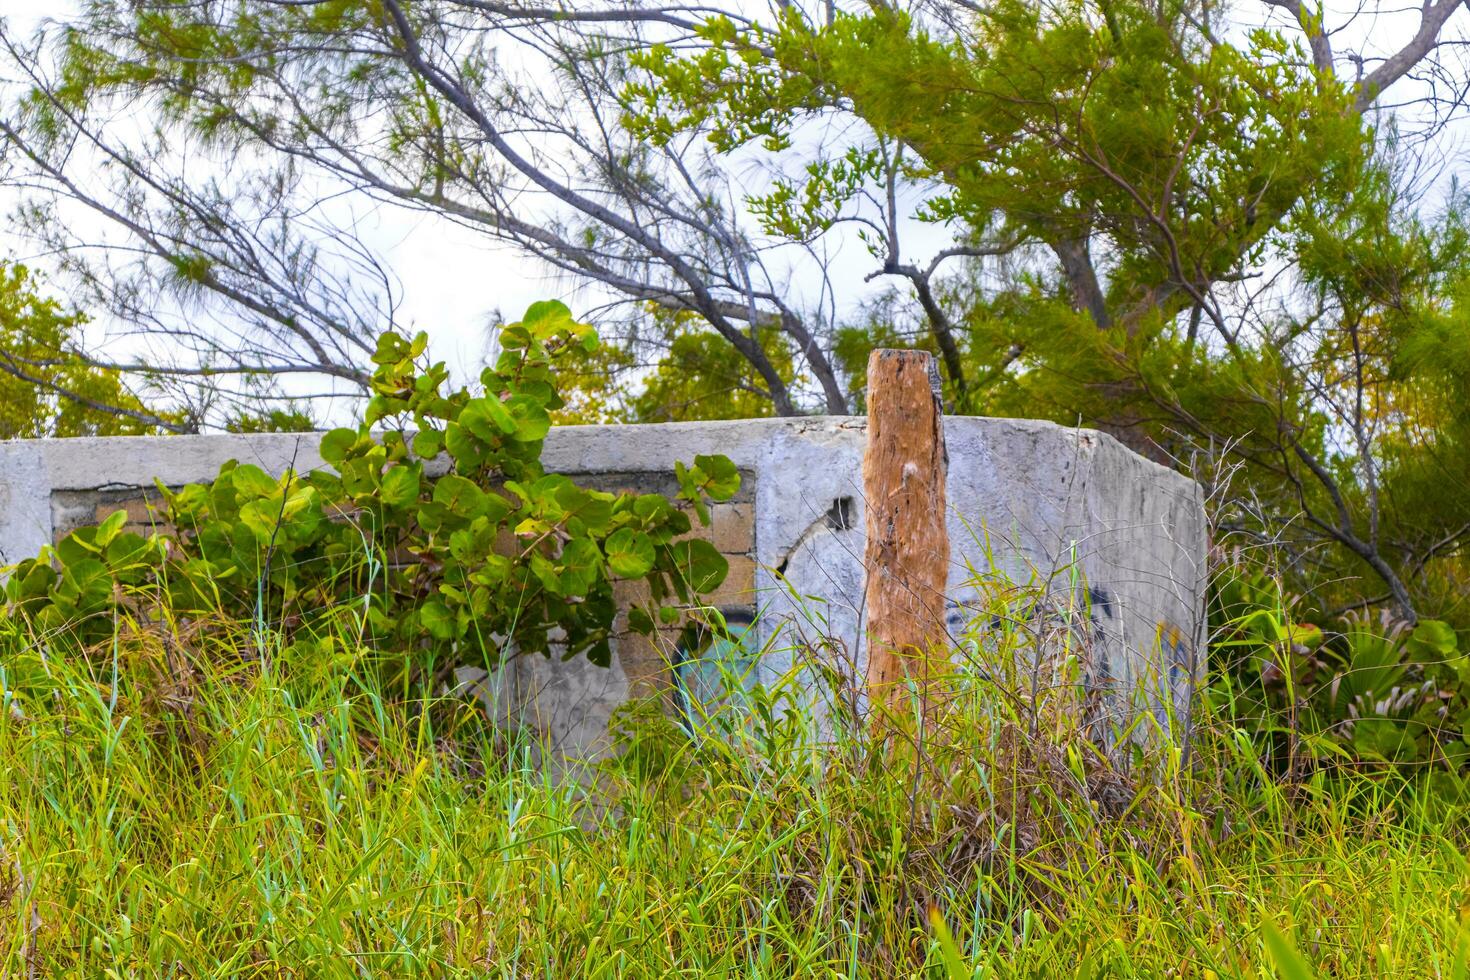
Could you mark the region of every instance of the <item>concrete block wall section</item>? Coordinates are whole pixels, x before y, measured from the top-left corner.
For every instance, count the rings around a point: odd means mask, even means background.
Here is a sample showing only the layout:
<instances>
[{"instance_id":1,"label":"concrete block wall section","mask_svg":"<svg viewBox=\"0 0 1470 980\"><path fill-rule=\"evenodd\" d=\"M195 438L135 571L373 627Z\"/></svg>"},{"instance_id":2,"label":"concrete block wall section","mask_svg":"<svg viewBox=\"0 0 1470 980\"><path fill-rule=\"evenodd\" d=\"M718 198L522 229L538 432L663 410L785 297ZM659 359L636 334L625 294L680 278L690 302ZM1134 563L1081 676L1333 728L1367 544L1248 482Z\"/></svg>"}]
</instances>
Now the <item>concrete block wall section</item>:
<instances>
[{"instance_id":1,"label":"concrete block wall section","mask_svg":"<svg viewBox=\"0 0 1470 980\"><path fill-rule=\"evenodd\" d=\"M1041 585L1060 600L1031 616L1074 617L1085 651L1084 686L1105 719L1125 723L1147 712L1171 729L1188 719L1190 691L1205 669L1203 607L1207 533L1201 490L1192 481L1131 452L1106 435L1023 419L947 418L949 520L953 559L948 609L952 634L984 635L971 622L1014 586ZM861 469L866 424L863 418L808 417L796 419L555 428L546 442L545 465L605 489L673 490L672 464L706 452L728 455L746 477L739 497L715 509L707 535L731 562L731 576L712 601L738 622L754 621L746 647L753 655L749 679L766 684L822 661L860 682L865 673L862 626L864 526ZM72 528L126 508L130 524L147 525L146 499L156 479L169 486L208 481L229 458L254 463L271 472L320 467L315 435L265 434L47 440L0 442L0 564L18 561ZM632 635L620 638L613 668L516 657L495 676L476 680L500 716L544 730L562 753L594 756L608 745L608 722L617 707L643 693L664 689L674 702L693 677L665 636L653 645ZM811 694L820 715L822 696L813 682Z\"/></svg>"}]
</instances>

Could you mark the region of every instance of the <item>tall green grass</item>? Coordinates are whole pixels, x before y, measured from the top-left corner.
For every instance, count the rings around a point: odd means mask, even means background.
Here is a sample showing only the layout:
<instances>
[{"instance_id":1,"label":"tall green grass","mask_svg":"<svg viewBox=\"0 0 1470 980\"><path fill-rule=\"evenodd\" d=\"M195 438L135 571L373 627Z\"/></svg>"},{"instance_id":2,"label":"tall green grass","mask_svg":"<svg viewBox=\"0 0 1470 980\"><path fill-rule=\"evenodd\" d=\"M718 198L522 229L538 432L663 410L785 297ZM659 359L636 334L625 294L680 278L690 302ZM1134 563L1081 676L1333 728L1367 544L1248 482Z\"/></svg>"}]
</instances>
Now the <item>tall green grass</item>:
<instances>
[{"instance_id":1,"label":"tall green grass","mask_svg":"<svg viewBox=\"0 0 1470 980\"><path fill-rule=\"evenodd\" d=\"M1470 807L1460 782L1321 770L1285 784L1225 718L1204 718L1190 758L1169 747L1122 773L1077 733L1074 711L962 677L941 729L875 749L857 732L818 746L807 713L779 688L704 721L693 739L651 706L629 709L618 756L554 780L532 735L494 729L472 698L407 696L377 679L393 675L343 637L284 647L256 624L171 622L165 611L149 621L118 620L112 641L83 659L57 660L41 637L10 620L0 638L0 976L160 977L639 976L1465 976L1470 949Z\"/></svg>"}]
</instances>

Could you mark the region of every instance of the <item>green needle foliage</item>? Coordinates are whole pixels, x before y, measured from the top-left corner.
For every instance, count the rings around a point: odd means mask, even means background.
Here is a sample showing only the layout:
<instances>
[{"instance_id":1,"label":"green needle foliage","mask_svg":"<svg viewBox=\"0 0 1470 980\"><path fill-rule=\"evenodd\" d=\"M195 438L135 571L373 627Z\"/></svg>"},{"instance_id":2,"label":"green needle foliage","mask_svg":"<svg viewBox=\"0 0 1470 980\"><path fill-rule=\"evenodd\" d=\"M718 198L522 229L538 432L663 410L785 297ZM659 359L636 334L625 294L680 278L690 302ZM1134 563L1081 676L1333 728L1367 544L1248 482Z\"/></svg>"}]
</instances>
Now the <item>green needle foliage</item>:
<instances>
[{"instance_id":1,"label":"green needle foliage","mask_svg":"<svg viewBox=\"0 0 1470 980\"><path fill-rule=\"evenodd\" d=\"M1192 304L1193 294L1231 270L1313 186L1356 169L1368 148L1347 87L1321 75L1275 32L1254 32L1239 46L1217 42L1192 19L1188 4L1064 2L1045 5L1010 0L990 5L962 39L937 38L902 10L881 6L814 25L792 6L775 28L740 31L729 18L711 18L702 29L709 48L687 59L661 47L641 59L656 81L630 90L641 107L632 124L654 139L668 139L683 129L705 130L722 151L759 139L769 151L786 149L797 123L838 107L860 116L876 133L913 150L912 175L944 180L949 192L926 205L929 217L963 221L979 232L1001 223L1013 237L1057 244L1106 232L1115 293L1090 311L1102 322L1143 330ZM793 236L810 232L883 169L882 153L874 148L817 166L801 189L785 184L761 205L770 222Z\"/></svg>"},{"instance_id":2,"label":"green needle foliage","mask_svg":"<svg viewBox=\"0 0 1470 980\"><path fill-rule=\"evenodd\" d=\"M1470 525L1464 495L1470 414L1466 407L1467 228L1462 192L1453 186L1440 213L1430 213L1407 188L1415 181L1389 119L1370 126L1362 107L1374 95L1318 66L1306 48L1269 29L1220 34L1200 4L1081 0L1041 4L1004 0L951 24L880 5L820 18L791 4L769 25L716 16L703 20L697 45L654 45L634 58L645 73L629 83L627 125L652 142L671 145L700 133L722 154L758 146L778 162L812 158L748 202L768 233L804 243L866 216L863 203L887 193L892 223L903 191L921 199L912 216L954 228L973 265L944 277L897 254L896 234L869 221L868 242L884 273L908 280L922 315L882 309L837 331L832 353L855 380L874 344L925 345L939 355L953 412L1040 417L1101 427L1159 461L1188 467L1212 489L1221 524L1252 545L1276 548L1285 585L1323 627L1339 627L1342 612L1370 605L1412 625L1422 616L1466 628L1464 544ZM822 126L856 117L872 134L865 141L807 150Z\"/></svg>"}]
</instances>

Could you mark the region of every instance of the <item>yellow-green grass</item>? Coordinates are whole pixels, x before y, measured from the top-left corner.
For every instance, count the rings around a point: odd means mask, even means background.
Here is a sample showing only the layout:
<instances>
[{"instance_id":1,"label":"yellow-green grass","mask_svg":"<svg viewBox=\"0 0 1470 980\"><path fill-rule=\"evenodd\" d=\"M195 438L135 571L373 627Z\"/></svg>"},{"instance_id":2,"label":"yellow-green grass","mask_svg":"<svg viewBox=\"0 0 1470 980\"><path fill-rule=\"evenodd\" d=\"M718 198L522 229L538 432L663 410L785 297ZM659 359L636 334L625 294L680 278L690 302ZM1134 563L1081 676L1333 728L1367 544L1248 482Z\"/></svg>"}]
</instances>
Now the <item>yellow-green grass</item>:
<instances>
[{"instance_id":1,"label":"yellow-green grass","mask_svg":"<svg viewBox=\"0 0 1470 980\"><path fill-rule=\"evenodd\" d=\"M880 751L856 736L818 747L804 715L773 695L739 725L713 725L694 741L652 710L628 715L623 757L574 778L551 776L531 736L493 730L472 698L415 699L377 678L393 674L343 641L263 650L259 624L179 624L162 616L147 626L120 620L112 645L65 659L15 621L0 625L5 701L0 719L0 977L477 976L1308 976L1466 976L1470 898L1465 793L1456 778L1324 771L1283 781L1225 718L1205 718L1189 759L1172 750L1118 774L1077 733L1062 705L1043 710L969 681L920 754L898 737Z\"/></svg>"}]
</instances>

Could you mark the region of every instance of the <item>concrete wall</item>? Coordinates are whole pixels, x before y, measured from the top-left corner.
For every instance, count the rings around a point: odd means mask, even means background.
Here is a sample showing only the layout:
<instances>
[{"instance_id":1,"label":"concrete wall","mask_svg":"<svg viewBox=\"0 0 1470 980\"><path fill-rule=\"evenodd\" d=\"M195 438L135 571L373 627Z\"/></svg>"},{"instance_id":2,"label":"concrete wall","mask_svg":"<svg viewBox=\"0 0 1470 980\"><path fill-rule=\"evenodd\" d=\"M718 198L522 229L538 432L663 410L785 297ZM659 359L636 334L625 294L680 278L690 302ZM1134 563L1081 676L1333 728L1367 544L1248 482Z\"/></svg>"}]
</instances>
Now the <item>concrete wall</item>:
<instances>
[{"instance_id":1,"label":"concrete wall","mask_svg":"<svg viewBox=\"0 0 1470 980\"><path fill-rule=\"evenodd\" d=\"M1191 682L1202 675L1206 527L1200 489L1192 481L1132 453L1107 435L1027 420L947 418L953 566L949 598L951 632L975 642L960 645L957 658L984 660L984 632L998 596L1023 596L1026 584L1042 586L1056 601L1023 613L1034 621L1057 619L1081 651L1084 688L1104 717L1125 722L1147 711L1170 727L1187 718ZM543 458L549 469L582 477L605 489L670 490L673 463L701 453L724 453L746 474L740 497L717 510L711 536L731 562L731 576L713 602L738 619L753 618L751 680L767 683L822 663L860 679L866 666L861 642L864 524L860 465L865 436L864 418L818 418L553 429ZM19 561L69 529L125 507L138 523L148 519L141 501L156 479L170 486L209 480L227 459L254 463L272 472L321 466L313 435L269 434L46 440L0 443L0 563ZM594 753L606 740L609 716L618 705L645 691L670 690L672 651L628 638L620 643L613 668L521 658L484 684L500 712L540 727L570 754ZM703 684L696 666L681 668L675 693Z\"/></svg>"}]
</instances>

